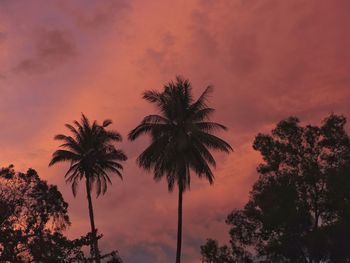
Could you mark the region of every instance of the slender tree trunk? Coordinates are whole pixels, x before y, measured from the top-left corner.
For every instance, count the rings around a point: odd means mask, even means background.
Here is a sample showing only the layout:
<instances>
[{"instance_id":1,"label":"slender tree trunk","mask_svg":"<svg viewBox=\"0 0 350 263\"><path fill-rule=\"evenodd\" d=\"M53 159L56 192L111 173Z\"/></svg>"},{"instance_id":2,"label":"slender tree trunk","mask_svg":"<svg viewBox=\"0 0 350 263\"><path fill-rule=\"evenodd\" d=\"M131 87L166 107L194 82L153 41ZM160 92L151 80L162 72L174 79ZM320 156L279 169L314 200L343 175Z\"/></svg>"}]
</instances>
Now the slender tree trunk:
<instances>
[{"instance_id":1,"label":"slender tree trunk","mask_svg":"<svg viewBox=\"0 0 350 263\"><path fill-rule=\"evenodd\" d=\"M100 260L99 250L98 246L97 233L95 226L94 219L93 208L91 195L91 191L88 176L86 179L86 187L88 203L89 212L91 228L91 231L94 239L90 247L90 250L91 258L95 258L95 262L98 263L102 262Z\"/></svg>"},{"instance_id":2,"label":"slender tree trunk","mask_svg":"<svg viewBox=\"0 0 350 263\"><path fill-rule=\"evenodd\" d=\"M178 205L178 223L177 242L177 248L176 259L176 263L180 263L181 261L181 254L182 236L182 211L183 195L183 191L182 186L183 185L179 184L179 188Z\"/></svg>"}]
</instances>

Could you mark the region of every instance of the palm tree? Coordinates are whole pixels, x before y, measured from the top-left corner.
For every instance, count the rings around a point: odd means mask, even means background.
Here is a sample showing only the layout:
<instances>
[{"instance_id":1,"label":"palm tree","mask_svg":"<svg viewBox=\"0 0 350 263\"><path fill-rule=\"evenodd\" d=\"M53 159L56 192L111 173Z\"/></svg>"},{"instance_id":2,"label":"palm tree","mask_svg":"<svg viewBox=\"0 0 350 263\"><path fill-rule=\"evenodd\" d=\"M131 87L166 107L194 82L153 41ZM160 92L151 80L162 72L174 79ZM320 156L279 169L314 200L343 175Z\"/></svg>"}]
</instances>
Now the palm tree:
<instances>
[{"instance_id":1,"label":"palm tree","mask_svg":"<svg viewBox=\"0 0 350 263\"><path fill-rule=\"evenodd\" d=\"M129 133L128 140L134 140L143 134L149 134L151 137L151 143L139 156L137 160L139 166L149 171L153 170L154 174L154 178L157 182L164 177L167 179L169 193L173 190L176 184L179 190L178 199L178 223L177 244L176 263L180 263L181 259L182 219L182 204L184 191L190 188L190 170L200 177L205 177L211 185L214 180L214 176L210 166L215 167L216 163L210 151L211 149L222 151L228 153L232 150L231 146L223 140L212 134L218 130L226 130L226 127L218 123L209 121L209 117L215 110L207 106L206 102L209 94L213 90L209 85L195 102L192 96L192 90L190 82L180 77L176 77L176 82L171 82L164 86L163 92L153 91L144 91L143 98L151 103L155 104L159 110L159 114L147 115L138 126Z\"/></svg>"},{"instance_id":2,"label":"palm tree","mask_svg":"<svg viewBox=\"0 0 350 263\"><path fill-rule=\"evenodd\" d=\"M72 187L73 195L76 196L78 184L83 178L85 180L92 237L92 241L90 249L91 258L95 258L96 263L101 263L98 245L97 230L95 226L93 208L91 194L92 189L95 187L97 196L106 192L108 183L112 184L108 172L115 173L122 179L121 171L123 168L119 161L125 161L127 158L123 151L115 148L113 142L120 142L122 139L121 135L117 132L105 129L113 122L110 120L105 120L101 126L95 121L91 124L86 116L82 114L81 122L74 121L73 125L69 124L64 125L68 128L72 135L66 135L60 134L55 136L54 139L63 142L59 149L54 152L49 167L60 162L70 162L70 166L65 175L66 183L71 183Z\"/></svg>"}]
</instances>

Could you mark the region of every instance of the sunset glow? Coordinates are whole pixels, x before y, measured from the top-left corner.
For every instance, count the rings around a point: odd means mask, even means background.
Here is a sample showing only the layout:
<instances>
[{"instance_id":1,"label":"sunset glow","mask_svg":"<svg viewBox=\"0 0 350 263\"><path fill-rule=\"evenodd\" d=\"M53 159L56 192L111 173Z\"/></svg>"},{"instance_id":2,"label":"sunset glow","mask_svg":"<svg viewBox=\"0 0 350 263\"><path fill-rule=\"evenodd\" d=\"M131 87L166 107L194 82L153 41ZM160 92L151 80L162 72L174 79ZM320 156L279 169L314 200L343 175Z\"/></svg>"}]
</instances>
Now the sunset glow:
<instances>
[{"instance_id":1,"label":"sunset glow","mask_svg":"<svg viewBox=\"0 0 350 263\"><path fill-rule=\"evenodd\" d=\"M304 123L319 124L324 117L333 112L350 118L350 15L350 0L300 0L293 1L217 0L142 1L138 0L75 1L55 0L16 1L0 0L0 74L1 166L15 165L16 170L25 172L29 168L34 168L43 179L58 186L69 206L69 214L72 224L65 233L71 238L86 234L90 229L84 184L80 185L76 199L63 178L69 164L48 167L52 154L59 144L53 140L54 135L67 132L63 124L80 119L81 113L101 122L105 119L113 120L111 127L121 133L123 141L117 144L129 156L124 165L123 180L112 175L113 183L106 194L93 200L97 227L104 236L100 243L101 250L118 249L125 263L162 263L173 262L176 248L177 193L168 193L166 181L154 182L153 175L137 167L135 160L149 142L146 137L134 142L127 141L127 134L147 115L157 110L141 98L145 90L162 90L163 85L180 75L190 79L196 99L209 84L215 88L208 101L215 110L214 119L228 127L228 131L218 133L235 149L231 154L216 153L215 183L211 186L207 181L192 177L191 190L184 193L183 228L183 263L201 263L199 248L209 236L226 243L229 237L225 219L234 208L239 208L247 201L252 184L257 178L256 168L262 157L251 148L254 138L259 132L269 132L283 117L296 116Z\"/></svg>"}]
</instances>

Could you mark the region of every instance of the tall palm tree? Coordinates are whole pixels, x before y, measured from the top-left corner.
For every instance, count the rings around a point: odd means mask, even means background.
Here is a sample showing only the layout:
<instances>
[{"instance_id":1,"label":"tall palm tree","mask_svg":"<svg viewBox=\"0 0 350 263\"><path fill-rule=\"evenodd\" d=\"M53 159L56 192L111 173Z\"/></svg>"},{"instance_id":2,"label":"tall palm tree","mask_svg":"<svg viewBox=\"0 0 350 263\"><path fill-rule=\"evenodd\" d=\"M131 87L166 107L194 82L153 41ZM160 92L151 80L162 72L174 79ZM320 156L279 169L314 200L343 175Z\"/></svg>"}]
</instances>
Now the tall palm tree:
<instances>
[{"instance_id":1,"label":"tall palm tree","mask_svg":"<svg viewBox=\"0 0 350 263\"><path fill-rule=\"evenodd\" d=\"M151 143L139 156L137 160L139 166L147 170L153 170L154 174L154 178L157 182L165 176L168 184L168 190L171 192L176 184L178 187L178 221L177 244L176 263L180 263L181 259L182 221L182 209L183 195L184 191L190 188L190 172L192 171L200 177L205 177L212 185L214 177L211 166L215 167L216 163L210 151L212 149L229 153L232 149L228 143L213 134L216 130L226 130L226 127L218 123L209 121L209 117L215 110L206 105L208 94L213 90L210 86L206 88L199 98L195 101L192 96L192 90L190 82L180 77L176 77L176 82L171 82L164 86L164 90L160 92L152 90L144 92L143 98L151 103L155 104L159 110L159 114L147 115L138 126L129 133L128 140L134 140L143 134L149 134L151 137Z\"/></svg>"},{"instance_id":2,"label":"tall palm tree","mask_svg":"<svg viewBox=\"0 0 350 263\"><path fill-rule=\"evenodd\" d=\"M95 258L95 263L101 263L98 245L97 230L95 226L93 208L91 194L92 188L96 189L97 196L106 192L108 183L112 184L108 172L114 173L122 179L122 175L121 171L123 168L119 161L125 161L127 158L123 151L115 148L113 142L120 142L122 139L121 135L117 132L105 129L113 122L110 120L105 120L101 126L95 121L91 124L86 116L82 114L81 122L74 121L73 125L69 124L64 125L71 131L71 135L58 134L53 139L64 142L59 149L54 152L49 167L60 162L70 162L70 166L65 175L66 183L71 183L72 187L73 195L76 196L78 184L83 178L85 180L92 237L93 240L90 248L91 258Z\"/></svg>"}]
</instances>

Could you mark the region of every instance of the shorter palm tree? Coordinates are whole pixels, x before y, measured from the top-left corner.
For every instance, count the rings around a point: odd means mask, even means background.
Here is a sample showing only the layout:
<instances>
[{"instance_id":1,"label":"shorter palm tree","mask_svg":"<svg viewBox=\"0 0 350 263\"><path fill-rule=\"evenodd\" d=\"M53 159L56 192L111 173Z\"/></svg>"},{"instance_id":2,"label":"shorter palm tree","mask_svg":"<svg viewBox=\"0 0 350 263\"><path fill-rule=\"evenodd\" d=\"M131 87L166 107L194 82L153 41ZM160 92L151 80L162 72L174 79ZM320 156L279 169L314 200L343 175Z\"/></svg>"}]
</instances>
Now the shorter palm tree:
<instances>
[{"instance_id":1,"label":"shorter palm tree","mask_svg":"<svg viewBox=\"0 0 350 263\"><path fill-rule=\"evenodd\" d=\"M97 230L95 226L93 208L91 194L91 190L95 187L97 195L104 194L107 190L107 185L112 183L109 176L109 172L117 174L122 180L122 175L121 171L123 167L119 161L126 161L127 158L123 151L115 148L114 142L120 142L122 139L121 135L117 132L105 129L113 122L110 120L105 120L101 126L95 121L91 124L86 116L82 114L81 122L74 121L73 125L69 124L64 125L71 131L71 136L62 134L56 135L54 139L63 142L59 149L54 152L49 167L60 162L70 162L70 166L65 175L66 183L71 183L72 187L73 195L76 196L78 184L83 179L85 179L85 183L87 195L90 220L92 237L91 250L91 257L95 259L96 263L101 263L98 245Z\"/></svg>"},{"instance_id":2,"label":"shorter palm tree","mask_svg":"<svg viewBox=\"0 0 350 263\"><path fill-rule=\"evenodd\" d=\"M177 76L176 82L171 82L167 84L162 92L154 91L146 91L142 97L157 106L159 113L146 116L137 127L129 133L129 140L134 140L143 134L149 134L151 137L151 143L140 155L137 160L139 166L145 169L154 171L154 178L157 182L165 176L170 192L177 185L179 190L178 203L178 223L177 244L176 263L180 263L181 259L182 227L182 212L183 192L190 187L190 172L192 171L200 177L205 177L211 185L214 180L214 176L210 166L216 166L216 161L209 150L217 150L229 153L232 149L230 145L220 138L213 134L218 130L226 130L226 127L218 123L209 121L209 118L214 111L214 109L207 106L208 95L213 88L208 87L196 101L192 96L192 90L190 82Z\"/></svg>"}]
</instances>

